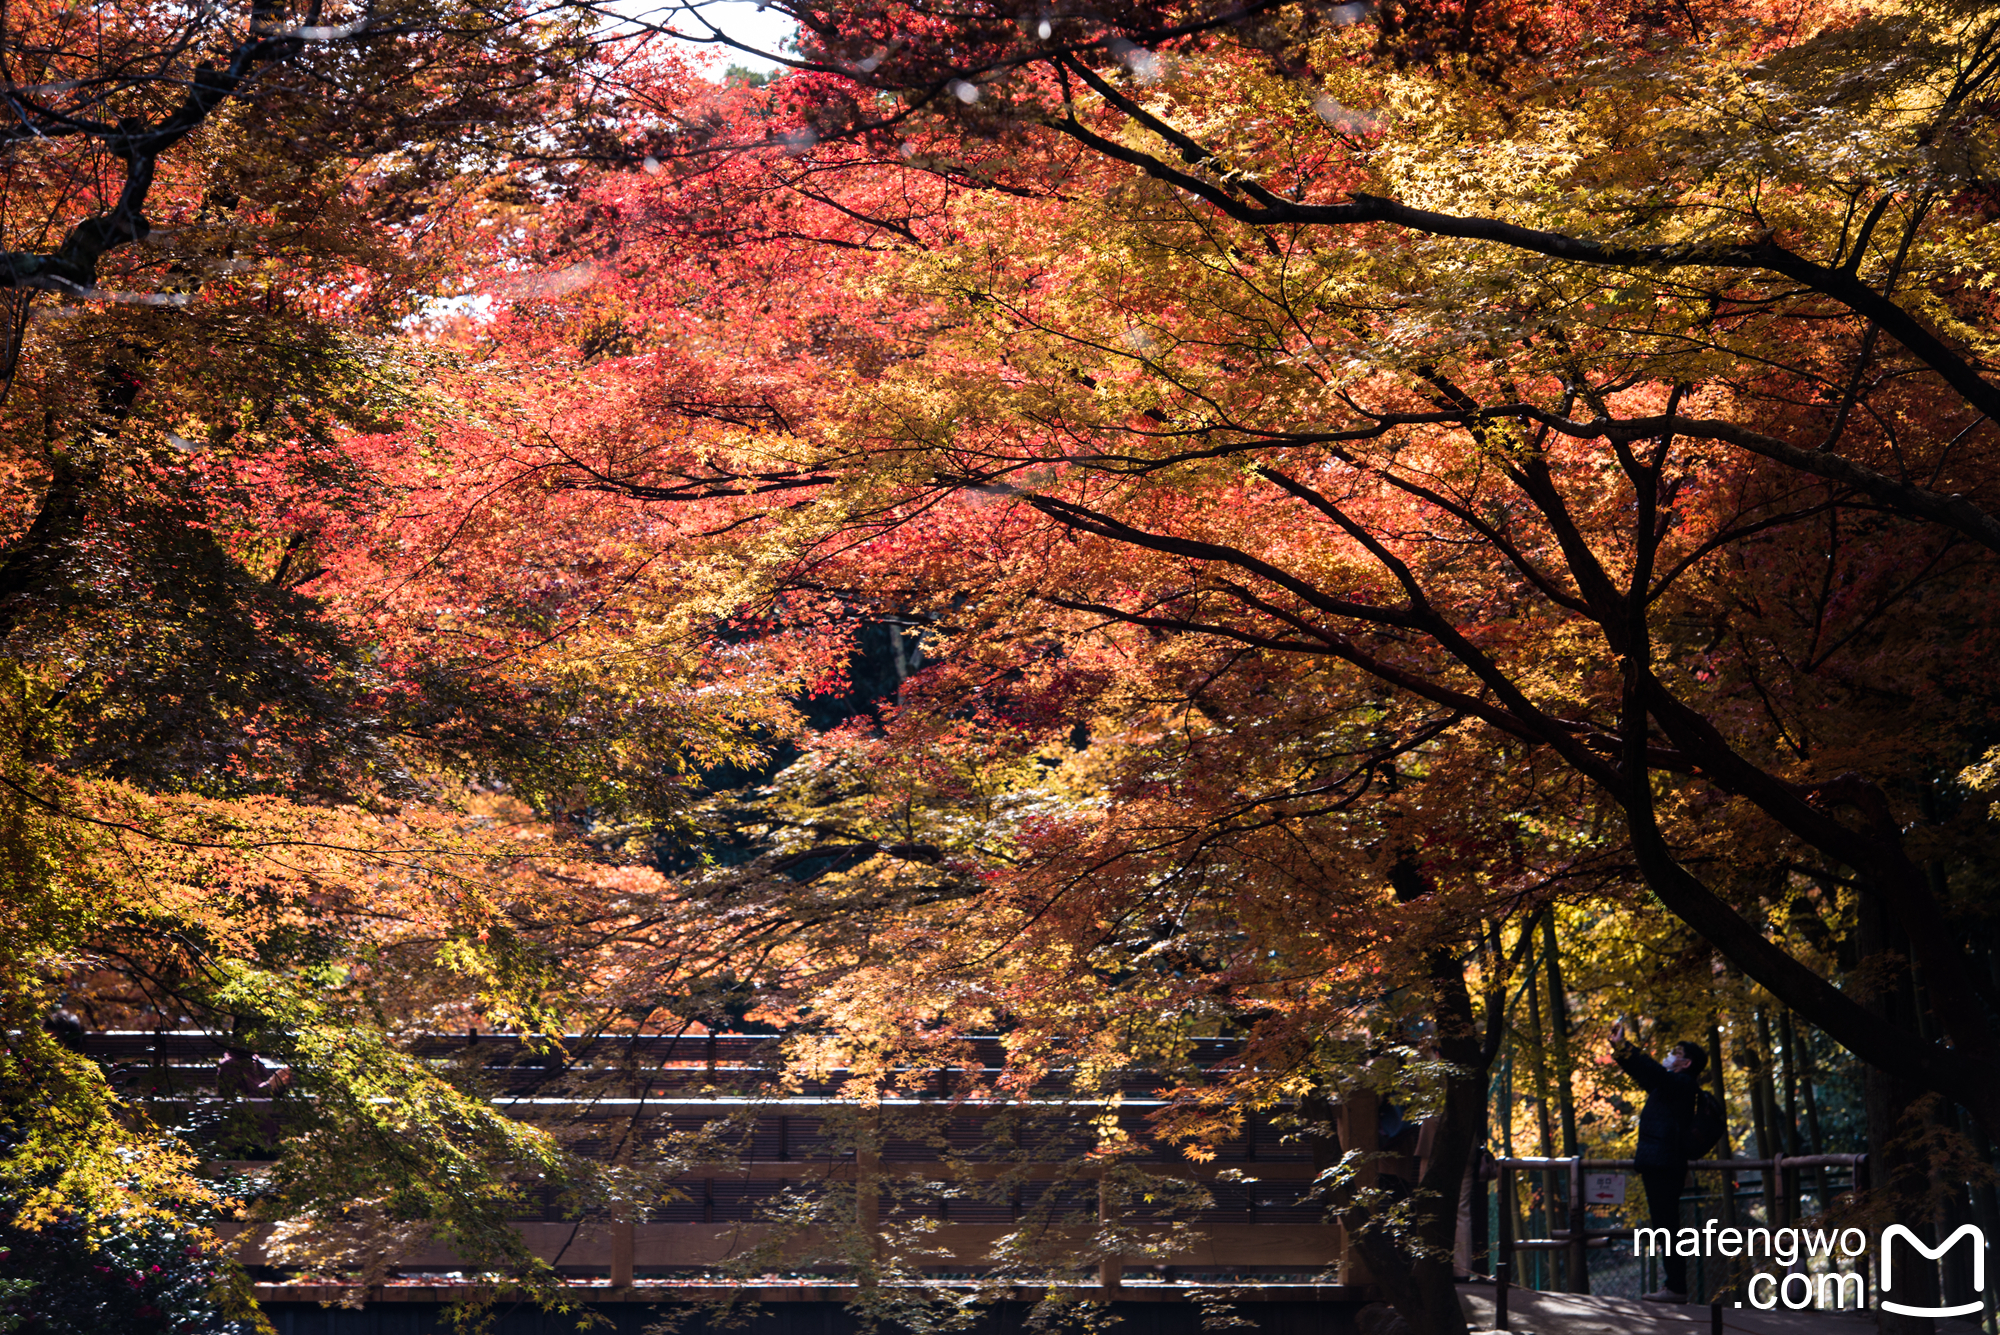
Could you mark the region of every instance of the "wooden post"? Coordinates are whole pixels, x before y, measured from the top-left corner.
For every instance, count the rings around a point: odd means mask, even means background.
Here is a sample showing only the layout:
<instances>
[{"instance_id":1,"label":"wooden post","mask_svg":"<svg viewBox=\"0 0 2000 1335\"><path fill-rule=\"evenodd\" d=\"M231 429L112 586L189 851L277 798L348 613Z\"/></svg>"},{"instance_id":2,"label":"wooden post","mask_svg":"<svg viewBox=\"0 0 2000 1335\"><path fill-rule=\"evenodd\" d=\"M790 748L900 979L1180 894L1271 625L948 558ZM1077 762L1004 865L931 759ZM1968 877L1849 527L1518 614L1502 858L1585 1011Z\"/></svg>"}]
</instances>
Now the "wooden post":
<instances>
[{"instance_id":1,"label":"wooden post","mask_svg":"<svg viewBox=\"0 0 2000 1335\"><path fill-rule=\"evenodd\" d=\"M879 1114L872 1109L863 1116L861 1141L857 1146L857 1225L869 1234L871 1249L879 1249L880 1229L880 1210L878 1177L880 1169Z\"/></svg>"},{"instance_id":2,"label":"wooden post","mask_svg":"<svg viewBox=\"0 0 2000 1335\"><path fill-rule=\"evenodd\" d=\"M1372 1157L1379 1149L1379 1115L1378 1098L1372 1091L1356 1090L1339 1105L1337 1123L1342 1150L1347 1153L1358 1152L1369 1157L1356 1168L1355 1184L1358 1189L1371 1189L1376 1185L1378 1164ZM1339 1265L1340 1282L1344 1285L1358 1286L1372 1283L1372 1277L1359 1248L1343 1227Z\"/></svg>"},{"instance_id":3,"label":"wooden post","mask_svg":"<svg viewBox=\"0 0 2000 1335\"><path fill-rule=\"evenodd\" d=\"M865 1294L876 1293L880 1280L880 1269L877 1264L883 1253L879 1177L881 1161L880 1110L878 1105L863 1107L858 1114L855 1149L855 1227L864 1239L871 1262L863 1267L857 1277L858 1289Z\"/></svg>"},{"instance_id":4,"label":"wooden post","mask_svg":"<svg viewBox=\"0 0 2000 1335\"><path fill-rule=\"evenodd\" d=\"M612 1223L611 1237L610 1285L615 1289L630 1288L635 1285L635 1226L632 1221L624 1220Z\"/></svg>"},{"instance_id":5,"label":"wooden post","mask_svg":"<svg viewBox=\"0 0 2000 1335\"><path fill-rule=\"evenodd\" d=\"M1118 1212L1110 1165L1103 1165L1098 1170L1098 1217L1101 1231L1108 1229L1117 1223ZM1107 1255L1099 1262L1099 1286L1108 1295L1122 1286L1123 1257L1115 1255Z\"/></svg>"},{"instance_id":6,"label":"wooden post","mask_svg":"<svg viewBox=\"0 0 2000 1335\"><path fill-rule=\"evenodd\" d=\"M239 1264L250 1267L266 1264L265 1246L276 1231L276 1224L261 1224L242 1228L233 1239L236 1243L236 1258ZM224 1232L223 1237L228 1238L228 1234Z\"/></svg>"}]
</instances>

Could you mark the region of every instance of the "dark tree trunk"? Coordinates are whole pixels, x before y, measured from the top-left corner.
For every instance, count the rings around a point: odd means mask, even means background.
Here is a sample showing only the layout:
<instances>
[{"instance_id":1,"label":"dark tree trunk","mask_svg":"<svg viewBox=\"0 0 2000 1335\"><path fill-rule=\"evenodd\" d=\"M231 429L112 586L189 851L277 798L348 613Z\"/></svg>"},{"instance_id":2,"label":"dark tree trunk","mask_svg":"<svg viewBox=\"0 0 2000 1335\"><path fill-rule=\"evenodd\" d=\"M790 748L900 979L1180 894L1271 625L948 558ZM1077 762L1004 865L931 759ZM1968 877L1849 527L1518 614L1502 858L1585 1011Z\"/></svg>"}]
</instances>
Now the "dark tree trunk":
<instances>
[{"instance_id":1,"label":"dark tree trunk","mask_svg":"<svg viewBox=\"0 0 2000 1335\"><path fill-rule=\"evenodd\" d=\"M1929 1247L1937 1244L1926 1203L1930 1166L1921 1149L1921 1103L1924 1091L1912 1082L1871 1066L1864 1068L1864 1096L1867 1119L1870 1180L1867 1204L1880 1229L1891 1223L1904 1223ZM1882 894L1868 882L1862 881L1857 926L1863 963L1873 965L1877 989L1867 999L1868 1007L1890 1021L1919 1029L1914 982ZM1886 1295L1907 1306L1936 1306L1940 1298L1937 1269L1904 1246L1898 1254L1894 1290ZM1935 1321L1879 1310L1878 1329L1885 1335L1931 1335ZM1875 1258L1879 1286L1881 1257Z\"/></svg>"},{"instance_id":2,"label":"dark tree trunk","mask_svg":"<svg viewBox=\"0 0 2000 1335\"><path fill-rule=\"evenodd\" d=\"M1547 1063L1539 993L1539 960L1531 960L1526 989L1531 1036L1530 1055L1540 1138L1539 1155L1551 1158L1556 1153L1552 1115L1552 1089Z\"/></svg>"},{"instance_id":3,"label":"dark tree trunk","mask_svg":"<svg viewBox=\"0 0 2000 1335\"><path fill-rule=\"evenodd\" d=\"M1921 1091L1888 1074L1867 1067L1865 1081L1871 1174L1870 1204L1884 1226L1894 1221L1905 1224L1928 1246L1936 1246L1935 1231L1924 1205L1929 1185L1929 1163L1918 1147L1921 1137ZM1886 1295L1905 1306L1936 1306L1940 1300L1937 1267L1906 1246L1899 1246L1894 1273L1895 1288ZM1931 1318L1907 1316L1878 1310L1878 1328L1885 1335L1930 1335L1936 1325ZM1876 1258L1878 1285L1880 1259Z\"/></svg>"},{"instance_id":4,"label":"dark tree trunk","mask_svg":"<svg viewBox=\"0 0 2000 1335\"><path fill-rule=\"evenodd\" d=\"M1550 1028L1555 1081L1561 1130L1562 1154L1567 1157L1579 1154L1574 1089L1574 1074L1570 1045L1570 1020L1553 912L1544 912L1541 925L1549 994Z\"/></svg>"},{"instance_id":5,"label":"dark tree trunk","mask_svg":"<svg viewBox=\"0 0 2000 1335\"><path fill-rule=\"evenodd\" d=\"M1468 1330L1452 1275L1455 1234L1464 1179L1486 1122L1487 1075L1504 1031L1503 1001L1490 980L1485 999L1488 1026L1482 1039L1457 948L1437 947L1428 953L1427 964L1436 1053L1446 1070L1445 1089L1431 1155L1408 1207L1406 1227L1395 1228L1381 1214L1382 1206L1357 1201L1342 1217L1367 1263L1370 1276L1417 1335L1463 1335ZM1400 899L1416 899L1429 888L1414 865L1405 861L1391 873Z\"/></svg>"},{"instance_id":6,"label":"dark tree trunk","mask_svg":"<svg viewBox=\"0 0 2000 1335\"><path fill-rule=\"evenodd\" d=\"M1461 1189L1484 1123L1489 1057L1483 1050L1460 963L1453 952L1436 951L1430 959L1438 1055L1450 1068L1432 1153L1413 1200L1409 1230L1398 1234L1365 1210L1350 1211L1347 1218L1373 1278L1416 1335L1464 1335L1467 1328L1453 1276L1453 1253Z\"/></svg>"},{"instance_id":7,"label":"dark tree trunk","mask_svg":"<svg viewBox=\"0 0 2000 1335\"><path fill-rule=\"evenodd\" d=\"M1734 1137L1729 1124L1729 1100L1727 1086L1727 1062L1723 1046L1719 1011L1712 1011L1708 1031L1710 1066L1715 1095L1723 1111L1722 1138L1712 1153L1713 1157L1726 1160L1734 1157ZM1720 1211L1723 1224L1732 1227L1737 1225L1734 1172L1726 1171L1721 1174L1720 1193Z\"/></svg>"}]
</instances>

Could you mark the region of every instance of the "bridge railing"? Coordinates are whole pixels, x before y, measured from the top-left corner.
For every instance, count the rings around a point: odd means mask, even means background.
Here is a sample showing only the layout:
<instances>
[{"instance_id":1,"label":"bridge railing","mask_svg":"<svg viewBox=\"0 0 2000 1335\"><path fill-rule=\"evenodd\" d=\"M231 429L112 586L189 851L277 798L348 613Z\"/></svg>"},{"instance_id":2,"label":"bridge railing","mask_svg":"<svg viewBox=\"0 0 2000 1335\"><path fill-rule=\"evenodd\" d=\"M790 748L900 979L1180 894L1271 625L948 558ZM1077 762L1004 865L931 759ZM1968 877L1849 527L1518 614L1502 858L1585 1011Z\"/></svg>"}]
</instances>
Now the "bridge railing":
<instances>
[{"instance_id":1,"label":"bridge railing","mask_svg":"<svg viewBox=\"0 0 2000 1335\"><path fill-rule=\"evenodd\" d=\"M1635 1237L1634 1227L1591 1228L1589 1206L1617 1202L1591 1200L1588 1187L1592 1174L1628 1175L1638 1172L1635 1160L1580 1157L1513 1157L1488 1160L1488 1169L1498 1188L1497 1231L1492 1243L1493 1276L1500 1289L1499 1308L1504 1313L1506 1288L1519 1285L1523 1275L1520 1253L1556 1253L1565 1259L1561 1287L1576 1293L1589 1292L1588 1253ZM1746 1226L1756 1209L1762 1212L1757 1227L1778 1228L1801 1221L1801 1171L1843 1169L1850 1173L1850 1186L1866 1185L1867 1157L1856 1153L1758 1158L1703 1159L1688 1163L1693 1174L1715 1173L1721 1176L1724 1223L1734 1224L1739 1211ZM1538 1175L1546 1218L1554 1219L1559 1206L1566 1222L1537 1237L1515 1237L1519 1173ZM1745 1191L1738 1186L1735 1178L1750 1171L1760 1174L1760 1185ZM1864 1293L1871 1282L1863 1260Z\"/></svg>"}]
</instances>

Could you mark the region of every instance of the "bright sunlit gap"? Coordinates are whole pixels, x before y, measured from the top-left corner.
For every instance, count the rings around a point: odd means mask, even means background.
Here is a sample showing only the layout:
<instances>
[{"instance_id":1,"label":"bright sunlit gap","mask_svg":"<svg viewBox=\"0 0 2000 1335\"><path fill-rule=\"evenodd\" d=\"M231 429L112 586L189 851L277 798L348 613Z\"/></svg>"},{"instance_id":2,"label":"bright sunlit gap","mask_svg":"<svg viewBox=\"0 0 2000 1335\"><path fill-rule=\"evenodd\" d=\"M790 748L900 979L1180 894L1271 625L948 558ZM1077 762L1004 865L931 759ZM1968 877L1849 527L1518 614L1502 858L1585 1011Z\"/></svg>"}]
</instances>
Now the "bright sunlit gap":
<instances>
[{"instance_id":1,"label":"bright sunlit gap","mask_svg":"<svg viewBox=\"0 0 2000 1335\"><path fill-rule=\"evenodd\" d=\"M658 0L615 0L604 7L608 19L613 14L636 31L642 25L658 29L670 29L682 36L681 44L699 59L709 77L719 80L732 66L766 74L779 66L776 56L790 47L798 25L782 11L746 0L689 0L685 3L662 3Z\"/></svg>"}]
</instances>

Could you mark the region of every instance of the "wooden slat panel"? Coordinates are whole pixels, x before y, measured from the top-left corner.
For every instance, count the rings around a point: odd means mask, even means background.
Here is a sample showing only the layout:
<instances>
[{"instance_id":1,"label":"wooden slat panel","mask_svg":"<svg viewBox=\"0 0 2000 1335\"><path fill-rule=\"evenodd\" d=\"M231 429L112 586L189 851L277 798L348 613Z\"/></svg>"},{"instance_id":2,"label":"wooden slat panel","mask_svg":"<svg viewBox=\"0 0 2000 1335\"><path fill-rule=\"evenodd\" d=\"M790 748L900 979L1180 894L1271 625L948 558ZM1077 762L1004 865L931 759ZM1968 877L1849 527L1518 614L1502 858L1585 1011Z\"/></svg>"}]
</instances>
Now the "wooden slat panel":
<instances>
[{"instance_id":1,"label":"wooden slat panel","mask_svg":"<svg viewBox=\"0 0 2000 1335\"><path fill-rule=\"evenodd\" d=\"M635 1303L657 1304L727 1296L738 1301L760 1303L851 1303L857 1295L856 1286L839 1284L796 1284L746 1287L681 1282L652 1283L642 1280L636 1288L624 1290L579 1286L571 1292L577 1302L588 1305ZM1182 1303L1198 1292L1225 1296L1231 1304L1276 1302L1341 1304L1350 1307L1383 1300L1379 1291L1346 1285L1281 1283L1258 1285L1128 1283L1114 1295L1119 1304ZM314 1303L331 1305L343 1302L437 1304L460 1301L485 1291L475 1286L404 1284L374 1287L359 1292L347 1286L256 1284L253 1291L259 1303ZM1042 1285L1021 1285L1010 1290L1011 1301L1035 1302L1048 1290ZM1095 1285L1069 1287L1097 1292ZM1325 1329L1342 1329L1329 1323ZM1328 1323L1338 1319L1329 1313Z\"/></svg>"},{"instance_id":2,"label":"wooden slat panel","mask_svg":"<svg viewBox=\"0 0 2000 1335\"><path fill-rule=\"evenodd\" d=\"M1191 1268L1257 1266L1325 1267L1339 1254L1340 1226L1327 1224L1272 1226L1221 1223L1201 1230L1205 1238L1186 1251L1172 1254L1165 1263ZM639 1269L716 1266L741 1256L772 1235L769 1225L756 1224L642 1223L631 1226L631 1264ZM613 1222L523 1223L514 1225L535 1255L563 1267L610 1269L620 1258L619 1229ZM1018 1231L1013 1226L944 1224L925 1234L924 1245L941 1253L924 1264L978 1266L992 1262L992 1250L1003 1237ZM415 1270L447 1270L461 1268L463 1260L446 1245L417 1246L396 1260L398 1267ZM242 1238L238 1257L246 1264L267 1264L259 1244L266 1231L226 1225L218 1232ZM1049 1229L1035 1236L1038 1243L1084 1247L1094 1239L1091 1229ZM809 1235L801 1239L801 1248L816 1245L820 1240Z\"/></svg>"},{"instance_id":3,"label":"wooden slat panel","mask_svg":"<svg viewBox=\"0 0 2000 1335\"><path fill-rule=\"evenodd\" d=\"M835 1161L802 1159L773 1162L746 1162L733 1165L695 1165L673 1179L680 1182L716 1179L801 1182L852 1182L856 1166L852 1158ZM877 1171L881 1174L944 1181L991 1181L1013 1176L1029 1181L1095 1180L1068 1165L1049 1163L1010 1164L989 1162L953 1165L934 1163L884 1163ZM1245 1184L1310 1182L1318 1175L1314 1165L1304 1161L1260 1162L1248 1165L1220 1162L1196 1163L1127 1160L1129 1168L1161 1177L1210 1182L1226 1171ZM211 1162L211 1169L222 1172L249 1172L270 1168L271 1161L232 1160Z\"/></svg>"}]
</instances>

